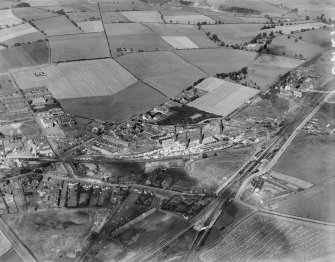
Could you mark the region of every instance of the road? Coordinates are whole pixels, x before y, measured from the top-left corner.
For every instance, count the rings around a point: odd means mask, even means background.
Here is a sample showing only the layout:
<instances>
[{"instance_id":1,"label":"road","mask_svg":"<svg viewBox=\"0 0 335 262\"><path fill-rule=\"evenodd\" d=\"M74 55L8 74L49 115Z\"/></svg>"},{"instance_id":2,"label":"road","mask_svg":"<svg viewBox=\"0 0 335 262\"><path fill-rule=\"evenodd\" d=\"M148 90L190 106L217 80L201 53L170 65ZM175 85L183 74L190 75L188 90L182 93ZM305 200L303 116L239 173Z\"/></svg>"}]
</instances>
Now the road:
<instances>
[{"instance_id":1,"label":"road","mask_svg":"<svg viewBox=\"0 0 335 262\"><path fill-rule=\"evenodd\" d=\"M25 247L24 245L9 227L0 216L0 229L3 233L8 239L12 245L12 246L16 251L22 259L25 262L37 262L37 260L30 251L30 250Z\"/></svg>"}]
</instances>

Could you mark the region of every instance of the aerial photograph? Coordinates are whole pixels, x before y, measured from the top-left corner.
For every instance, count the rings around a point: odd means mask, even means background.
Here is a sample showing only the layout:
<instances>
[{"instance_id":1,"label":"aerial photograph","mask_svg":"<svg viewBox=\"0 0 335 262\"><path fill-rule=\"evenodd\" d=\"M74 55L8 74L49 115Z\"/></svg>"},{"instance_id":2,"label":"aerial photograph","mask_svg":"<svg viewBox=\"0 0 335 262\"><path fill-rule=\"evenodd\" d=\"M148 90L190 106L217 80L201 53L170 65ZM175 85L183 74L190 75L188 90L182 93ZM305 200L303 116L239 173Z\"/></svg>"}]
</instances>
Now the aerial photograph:
<instances>
[{"instance_id":1,"label":"aerial photograph","mask_svg":"<svg viewBox=\"0 0 335 262\"><path fill-rule=\"evenodd\" d=\"M0 262L335 262L335 0L0 0Z\"/></svg>"}]
</instances>

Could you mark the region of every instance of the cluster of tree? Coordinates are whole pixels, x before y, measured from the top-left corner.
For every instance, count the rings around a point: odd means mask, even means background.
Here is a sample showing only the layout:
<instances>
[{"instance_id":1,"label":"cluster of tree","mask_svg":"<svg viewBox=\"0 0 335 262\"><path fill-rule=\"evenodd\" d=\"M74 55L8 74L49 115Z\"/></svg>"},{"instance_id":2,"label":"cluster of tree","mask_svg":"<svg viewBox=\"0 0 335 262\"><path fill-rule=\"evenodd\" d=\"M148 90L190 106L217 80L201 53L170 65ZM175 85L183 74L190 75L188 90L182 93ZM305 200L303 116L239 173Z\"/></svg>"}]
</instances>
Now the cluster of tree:
<instances>
[{"instance_id":1,"label":"cluster of tree","mask_svg":"<svg viewBox=\"0 0 335 262\"><path fill-rule=\"evenodd\" d=\"M28 7L30 7L30 4L25 2L21 2L15 6L15 8Z\"/></svg>"},{"instance_id":2,"label":"cluster of tree","mask_svg":"<svg viewBox=\"0 0 335 262\"><path fill-rule=\"evenodd\" d=\"M263 30L268 29L275 28L275 24L270 24L272 25L265 25L260 29Z\"/></svg>"},{"instance_id":3,"label":"cluster of tree","mask_svg":"<svg viewBox=\"0 0 335 262\"><path fill-rule=\"evenodd\" d=\"M220 73L216 74L216 77L221 79L230 78L231 80L238 81L241 75L243 75L245 77L248 73L248 67L243 67L241 70L233 72L225 73Z\"/></svg>"}]
</instances>

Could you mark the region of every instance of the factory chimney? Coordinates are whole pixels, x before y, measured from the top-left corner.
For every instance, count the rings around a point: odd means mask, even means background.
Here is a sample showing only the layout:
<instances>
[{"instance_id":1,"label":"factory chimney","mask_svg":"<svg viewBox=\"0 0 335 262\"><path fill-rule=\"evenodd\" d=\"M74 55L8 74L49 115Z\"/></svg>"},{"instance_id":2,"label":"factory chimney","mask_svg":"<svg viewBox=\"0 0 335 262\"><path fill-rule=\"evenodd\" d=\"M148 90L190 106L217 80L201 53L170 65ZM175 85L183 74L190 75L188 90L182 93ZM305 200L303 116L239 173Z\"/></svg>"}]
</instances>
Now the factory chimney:
<instances>
[{"instance_id":1,"label":"factory chimney","mask_svg":"<svg viewBox=\"0 0 335 262\"><path fill-rule=\"evenodd\" d=\"M203 136L202 127L200 127L199 132L199 143L202 144L203 140Z\"/></svg>"},{"instance_id":2,"label":"factory chimney","mask_svg":"<svg viewBox=\"0 0 335 262\"><path fill-rule=\"evenodd\" d=\"M185 139L186 145L185 143L185 148L188 149L189 145L188 131L187 133L186 131Z\"/></svg>"},{"instance_id":3,"label":"factory chimney","mask_svg":"<svg viewBox=\"0 0 335 262\"><path fill-rule=\"evenodd\" d=\"M220 135L222 135L223 131L223 126L222 119L220 119L219 124L220 131Z\"/></svg>"},{"instance_id":4,"label":"factory chimney","mask_svg":"<svg viewBox=\"0 0 335 262\"><path fill-rule=\"evenodd\" d=\"M176 143L177 139L177 130L175 129L177 129L175 124L174 127L174 140Z\"/></svg>"}]
</instances>

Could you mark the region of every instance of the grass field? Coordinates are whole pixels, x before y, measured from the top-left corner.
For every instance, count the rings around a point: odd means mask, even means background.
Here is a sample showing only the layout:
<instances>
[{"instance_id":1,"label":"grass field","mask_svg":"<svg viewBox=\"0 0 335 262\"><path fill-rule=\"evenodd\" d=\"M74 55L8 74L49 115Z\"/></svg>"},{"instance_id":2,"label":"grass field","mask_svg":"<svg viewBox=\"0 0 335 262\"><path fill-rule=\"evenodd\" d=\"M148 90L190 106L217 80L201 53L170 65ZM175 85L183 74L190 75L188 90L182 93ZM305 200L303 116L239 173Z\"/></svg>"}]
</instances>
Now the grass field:
<instances>
[{"instance_id":1,"label":"grass field","mask_svg":"<svg viewBox=\"0 0 335 262\"><path fill-rule=\"evenodd\" d=\"M15 16L13 13L11 9L7 9L3 10L0 10L0 28L4 28L8 26L12 26L17 25L22 23L22 20Z\"/></svg>"},{"instance_id":2,"label":"grass field","mask_svg":"<svg viewBox=\"0 0 335 262\"><path fill-rule=\"evenodd\" d=\"M111 3L102 1L99 5L101 12L109 12L128 11L148 11L153 9L152 7L142 2L138 1L127 1L117 2Z\"/></svg>"},{"instance_id":3,"label":"grass field","mask_svg":"<svg viewBox=\"0 0 335 262\"><path fill-rule=\"evenodd\" d=\"M67 210L59 211L51 210L35 213L25 213L13 215L8 215L4 217L5 220L24 244L36 257L40 261L56 261L63 262L76 261L72 255L81 249L90 233L90 230L94 227L94 223L100 224L99 216L104 212L102 209L93 211L91 210Z\"/></svg>"},{"instance_id":4,"label":"grass field","mask_svg":"<svg viewBox=\"0 0 335 262\"><path fill-rule=\"evenodd\" d=\"M100 16L99 12L95 11L88 11L86 12L75 12L69 13L67 14L71 20L77 23L79 22L88 21L95 20L93 21L100 20Z\"/></svg>"},{"instance_id":5,"label":"grass field","mask_svg":"<svg viewBox=\"0 0 335 262\"><path fill-rule=\"evenodd\" d=\"M113 23L109 24L106 24L105 26L106 34L110 36L110 35L114 36L115 35L124 35L139 34L143 34L154 33L149 28L139 23Z\"/></svg>"},{"instance_id":6,"label":"grass field","mask_svg":"<svg viewBox=\"0 0 335 262\"><path fill-rule=\"evenodd\" d=\"M221 48L219 49L210 49L188 50L183 50L177 51L177 54L184 58L188 62L200 68L208 74L210 75L214 75L218 73L226 73L240 70L240 69L253 63L256 58L258 54L254 52Z\"/></svg>"},{"instance_id":7,"label":"grass field","mask_svg":"<svg viewBox=\"0 0 335 262\"><path fill-rule=\"evenodd\" d=\"M173 50L173 47L167 43L157 35L153 33L149 34L136 34L126 35L108 36L108 40L111 51L113 57L117 57L124 54L134 51L162 51Z\"/></svg>"},{"instance_id":8,"label":"grass field","mask_svg":"<svg viewBox=\"0 0 335 262\"><path fill-rule=\"evenodd\" d=\"M278 161L274 169L274 170L309 182L314 184L318 184L326 181L334 177L333 168L333 157L335 153L335 141L330 139L314 138L307 138L295 139Z\"/></svg>"},{"instance_id":9,"label":"grass field","mask_svg":"<svg viewBox=\"0 0 335 262\"><path fill-rule=\"evenodd\" d=\"M4 73L9 71L10 69L37 65L49 63L49 49L46 43L42 42L43 43L37 43L21 46L23 47L16 47L0 50L0 73Z\"/></svg>"},{"instance_id":10,"label":"grass field","mask_svg":"<svg viewBox=\"0 0 335 262\"><path fill-rule=\"evenodd\" d=\"M151 11L133 11L121 12L121 14L131 21L133 22L146 23L156 23L160 22L163 23L163 20L161 19L161 15L155 10Z\"/></svg>"},{"instance_id":11,"label":"grass field","mask_svg":"<svg viewBox=\"0 0 335 262\"><path fill-rule=\"evenodd\" d=\"M51 58L52 62L57 62L88 59L101 58L111 57L108 48L107 40L104 33L86 33L84 34L69 35L61 36L57 36L49 37L49 44L51 51Z\"/></svg>"},{"instance_id":12,"label":"grass field","mask_svg":"<svg viewBox=\"0 0 335 262\"><path fill-rule=\"evenodd\" d=\"M329 36L330 32L326 30L320 29L318 30L313 30L305 32L295 33L294 32L293 36L298 38L301 37L303 41L318 45L325 47L329 46L331 43L331 39Z\"/></svg>"},{"instance_id":13,"label":"grass field","mask_svg":"<svg viewBox=\"0 0 335 262\"><path fill-rule=\"evenodd\" d=\"M201 10L201 13L213 19L218 22L220 22L226 24L236 24L243 23L243 22L240 18L228 13L221 13L203 9L205 10Z\"/></svg>"},{"instance_id":14,"label":"grass field","mask_svg":"<svg viewBox=\"0 0 335 262\"><path fill-rule=\"evenodd\" d=\"M180 15L178 11L174 11L174 14L172 15L165 15L163 16L165 21L168 23L172 23L191 24L195 24L205 22L208 24L214 24L215 22L215 20L211 18L204 15L195 13L183 14L183 11Z\"/></svg>"},{"instance_id":15,"label":"grass field","mask_svg":"<svg viewBox=\"0 0 335 262\"><path fill-rule=\"evenodd\" d=\"M38 31L36 32L35 32L12 38L8 40L3 42L5 44L9 46L10 47L12 47L18 44L22 45L32 43L38 41L45 41L46 39L46 38L43 34Z\"/></svg>"},{"instance_id":16,"label":"grass field","mask_svg":"<svg viewBox=\"0 0 335 262\"><path fill-rule=\"evenodd\" d=\"M265 65L250 65L248 68L248 78L262 88L268 87L271 84L281 75L283 75L289 71L290 70L289 68L277 67L272 66L272 67Z\"/></svg>"},{"instance_id":17,"label":"grass field","mask_svg":"<svg viewBox=\"0 0 335 262\"><path fill-rule=\"evenodd\" d=\"M305 23L289 25L280 26L276 26L276 27L272 29L267 29L263 31L268 33L272 31L276 32L281 30L283 34L289 34L293 31L294 32L300 32L300 30L306 29L310 29L314 28L317 29L321 28L327 24L319 22L318 22L315 22L311 23Z\"/></svg>"},{"instance_id":18,"label":"grass field","mask_svg":"<svg viewBox=\"0 0 335 262\"><path fill-rule=\"evenodd\" d=\"M172 46L176 49L194 49L199 47L188 38L189 37L183 36L162 36L162 39Z\"/></svg>"},{"instance_id":19,"label":"grass field","mask_svg":"<svg viewBox=\"0 0 335 262\"><path fill-rule=\"evenodd\" d=\"M260 65L272 67L276 67L291 68L289 69L294 68L300 65L305 62L305 60L297 59L281 56L277 56L265 54L261 54L256 60L254 63L254 65Z\"/></svg>"},{"instance_id":20,"label":"grass field","mask_svg":"<svg viewBox=\"0 0 335 262\"><path fill-rule=\"evenodd\" d=\"M80 28L86 33L88 33L103 32L104 30L103 25L101 21L82 21L84 22L79 22L77 23Z\"/></svg>"},{"instance_id":21,"label":"grass field","mask_svg":"<svg viewBox=\"0 0 335 262\"><path fill-rule=\"evenodd\" d=\"M5 9L10 8L16 5L17 3L16 1L12 0L4 0L0 2L0 9Z\"/></svg>"},{"instance_id":22,"label":"grass field","mask_svg":"<svg viewBox=\"0 0 335 262\"><path fill-rule=\"evenodd\" d=\"M189 64L172 52L157 52L153 53L135 53L120 57L116 59L119 63L135 75L137 78L142 80L157 89L165 95L169 97L174 95L193 84L196 81L201 78L206 77L206 74L190 64Z\"/></svg>"},{"instance_id":23,"label":"grass field","mask_svg":"<svg viewBox=\"0 0 335 262\"><path fill-rule=\"evenodd\" d=\"M226 150L222 152L218 153L218 156L199 160L194 162L188 166L187 171L192 178L194 178L203 186L216 189L220 185L224 183L228 179L236 172L251 155L253 150L250 148L242 148L244 149L230 150Z\"/></svg>"},{"instance_id":24,"label":"grass field","mask_svg":"<svg viewBox=\"0 0 335 262\"><path fill-rule=\"evenodd\" d=\"M217 47L217 45L209 39L208 38L203 31L198 30L196 26L192 25L184 24L167 24L153 23L149 23L145 25L151 28L151 29L161 36L178 36L187 37L195 44L199 47L201 48L212 47Z\"/></svg>"},{"instance_id":25,"label":"grass field","mask_svg":"<svg viewBox=\"0 0 335 262\"><path fill-rule=\"evenodd\" d=\"M67 17L62 15L63 16L56 16L38 20L33 21L33 24L41 31L45 32L47 36L61 35L82 33L82 31L70 21Z\"/></svg>"},{"instance_id":26,"label":"grass field","mask_svg":"<svg viewBox=\"0 0 335 262\"><path fill-rule=\"evenodd\" d=\"M12 247L11 244L7 238L2 232L1 230L0 233L0 258L1 260L1 256L8 252L11 248Z\"/></svg>"},{"instance_id":27,"label":"grass field","mask_svg":"<svg viewBox=\"0 0 335 262\"><path fill-rule=\"evenodd\" d=\"M23 25L19 25L12 27L4 29L0 29L0 42L5 42L14 38L37 32L39 31L35 29L35 28L28 24L21 24Z\"/></svg>"},{"instance_id":28,"label":"grass field","mask_svg":"<svg viewBox=\"0 0 335 262\"><path fill-rule=\"evenodd\" d=\"M58 14L46 11L38 8L30 7L20 7L22 8L17 8L13 9L13 11L14 15L21 19L28 21L39 19L42 19L55 16L58 16Z\"/></svg>"},{"instance_id":29,"label":"grass field","mask_svg":"<svg viewBox=\"0 0 335 262\"><path fill-rule=\"evenodd\" d=\"M140 114L148 111L154 107L163 103L168 99L155 89L154 89L140 82L136 82L136 83L121 91L112 96L92 97L73 99L61 99L60 102L65 112L94 119L100 119L106 121L110 121L118 123Z\"/></svg>"},{"instance_id":30,"label":"grass field","mask_svg":"<svg viewBox=\"0 0 335 262\"><path fill-rule=\"evenodd\" d=\"M103 12L102 14L101 12L103 23L106 24L113 23L130 22L130 21L119 12Z\"/></svg>"},{"instance_id":31,"label":"grass field","mask_svg":"<svg viewBox=\"0 0 335 262\"><path fill-rule=\"evenodd\" d=\"M219 39L230 45L233 44L243 44L253 39L257 34L261 32L260 28L264 25L261 24L223 24L219 25L205 25L201 27L207 32L210 32L212 35L215 34L217 35Z\"/></svg>"},{"instance_id":32,"label":"grass field","mask_svg":"<svg viewBox=\"0 0 335 262\"><path fill-rule=\"evenodd\" d=\"M223 256L228 261L236 262L239 261L269 261L273 262L286 261L331 261L335 254L332 245L334 238L334 229L330 227L325 227L304 223L290 219L279 218L256 214L247 219L237 226L224 237L213 247L201 253L199 257L201 261L206 262L222 261Z\"/></svg>"},{"instance_id":33,"label":"grass field","mask_svg":"<svg viewBox=\"0 0 335 262\"><path fill-rule=\"evenodd\" d=\"M104 59L100 60L95 60L75 62L61 63L56 66L52 65L36 69L36 68L15 72L13 75L20 88L24 89L33 87L46 86L56 99L62 99L97 96L112 95L120 91L136 82L136 80L132 75L119 65L113 59ZM36 77L33 73L37 71L42 71L47 75L44 77Z\"/></svg>"},{"instance_id":34,"label":"grass field","mask_svg":"<svg viewBox=\"0 0 335 262\"><path fill-rule=\"evenodd\" d=\"M51 12L55 12L60 10L63 9L65 13L85 12L97 12L98 10L97 4L95 3L88 3L86 0L82 2L84 3L79 3L71 4L71 1L64 1L63 3L45 6L45 2L38 5L38 8L41 9ZM41 0L37 0L39 1Z\"/></svg>"},{"instance_id":35,"label":"grass field","mask_svg":"<svg viewBox=\"0 0 335 262\"><path fill-rule=\"evenodd\" d=\"M8 91L13 91L17 89L15 88L9 75L10 74L1 74L0 77L0 94Z\"/></svg>"},{"instance_id":36,"label":"grass field","mask_svg":"<svg viewBox=\"0 0 335 262\"><path fill-rule=\"evenodd\" d=\"M269 52L270 54L279 55L283 55L291 57L299 57L301 54L303 58L308 59L309 59L316 55L323 50L320 46L316 45L303 41L299 40L295 43L296 38L292 37L289 39L285 36L277 36L279 37L275 37L270 45L268 45Z\"/></svg>"},{"instance_id":37,"label":"grass field","mask_svg":"<svg viewBox=\"0 0 335 262\"><path fill-rule=\"evenodd\" d=\"M225 8L234 7L241 7L254 10L265 15L279 17L283 14L287 13L287 10L282 9L278 7L277 8L278 4L276 1L276 5L271 5L264 1L258 1L238 0L225 0L222 6Z\"/></svg>"},{"instance_id":38,"label":"grass field","mask_svg":"<svg viewBox=\"0 0 335 262\"><path fill-rule=\"evenodd\" d=\"M212 77L205 80L197 86L201 89L207 91L208 93L193 101L188 104L189 106L218 115L226 116L235 110L252 97L258 93L258 90L240 85L229 82Z\"/></svg>"}]
</instances>

